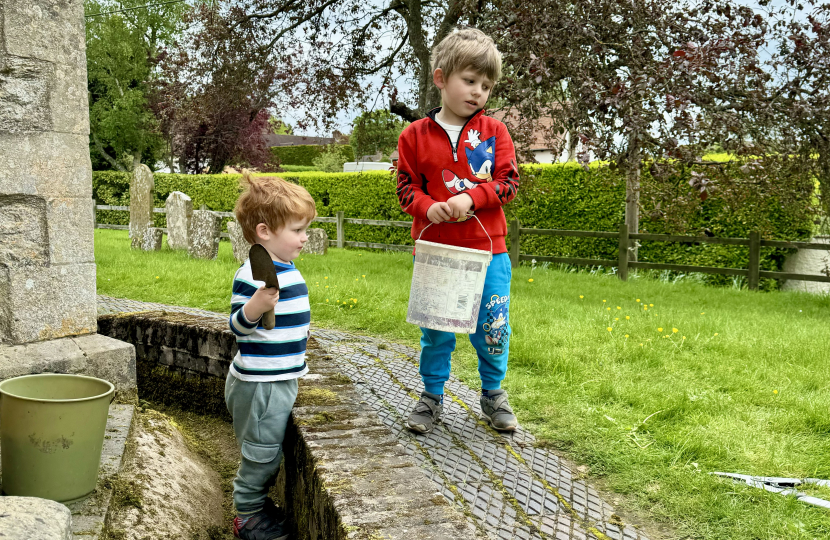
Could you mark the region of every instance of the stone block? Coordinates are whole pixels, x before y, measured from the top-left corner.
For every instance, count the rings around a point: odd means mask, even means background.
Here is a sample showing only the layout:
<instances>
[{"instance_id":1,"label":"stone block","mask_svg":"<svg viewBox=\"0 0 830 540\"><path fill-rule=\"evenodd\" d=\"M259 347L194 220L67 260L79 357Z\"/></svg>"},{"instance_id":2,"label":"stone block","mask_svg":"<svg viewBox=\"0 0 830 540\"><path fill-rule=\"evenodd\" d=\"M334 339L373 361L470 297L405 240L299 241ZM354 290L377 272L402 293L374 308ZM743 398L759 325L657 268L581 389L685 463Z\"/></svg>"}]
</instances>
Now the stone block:
<instances>
[{"instance_id":1,"label":"stone block","mask_svg":"<svg viewBox=\"0 0 830 540\"><path fill-rule=\"evenodd\" d=\"M97 316L96 273L94 262L84 264L0 268L0 314L4 315L0 321L0 343L17 344L95 332Z\"/></svg>"},{"instance_id":2,"label":"stone block","mask_svg":"<svg viewBox=\"0 0 830 540\"><path fill-rule=\"evenodd\" d=\"M236 221L231 221L227 223L227 228L231 243L234 256L239 263L242 264L248 259L251 246L244 237L241 227Z\"/></svg>"},{"instance_id":3,"label":"stone block","mask_svg":"<svg viewBox=\"0 0 830 540\"><path fill-rule=\"evenodd\" d=\"M198 210L193 212L189 234L190 242L188 251L191 257L206 259L215 259L218 254L218 249L220 237L220 225L221 221L218 215L208 210Z\"/></svg>"},{"instance_id":4,"label":"stone block","mask_svg":"<svg viewBox=\"0 0 830 540\"><path fill-rule=\"evenodd\" d=\"M89 136L89 121L87 75L85 63L80 70L74 65L56 64L55 69L55 77L51 82L50 102L52 131L80 134L85 136Z\"/></svg>"},{"instance_id":5,"label":"stone block","mask_svg":"<svg viewBox=\"0 0 830 540\"><path fill-rule=\"evenodd\" d=\"M328 235L325 230L320 228L311 228L307 231L309 239L302 249L302 253L325 255L327 252L329 241Z\"/></svg>"},{"instance_id":6,"label":"stone block","mask_svg":"<svg viewBox=\"0 0 830 540\"><path fill-rule=\"evenodd\" d=\"M69 509L62 504L54 501L32 497L5 496L0 498L0 537L12 539L41 540L69 540L73 539L72 528L72 517Z\"/></svg>"},{"instance_id":7,"label":"stone block","mask_svg":"<svg viewBox=\"0 0 830 540\"><path fill-rule=\"evenodd\" d=\"M152 226L152 215L154 207L153 193L154 189L154 179L152 171L145 164L140 164L135 169L130 185L130 211L129 234L131 241L131 249L143 249L145 245L145 237Z\"/></svg>"},{"instance_id":8,"label":"stone block","mask_svg":"<svg viewBox=\"0 0 830 540\"><path fill-rule=\"evenodd\" d=\"M92 198L91 166L89 151L89 139L87 135L51 132L39 133L11 134L0 132L0 195L34 195L46 198Z\"/></svg>"},{"instance_id":9,"label":"stone block","mask_svg":"<svg viewBox=\"0 0 830 540\"><path fill-rule=\"evenodd\" d=\"M0 195L0 265L12 267L38 265L46 265L49 261L48 240L46 214L46 201L42 197L21 195Z\"/></svg>"},{"instance_id":10,"label":"stone block","mask_svg":"<svg viewBox=\"0 0 830 540\"><path fill-rule=\"evenodd\" d=\"M46 220L49 232L48 243L50 264L55 265L74 263L94 263L94 255L93 200L89 198L61 198L46 200Z\"/></svg>"},{"instance_id":11,"label":"stone block","mask_svg":"<svg viewBox=\"0 0 830 540\"><path fill-rule=\"evenodd\" d=\"M166 214L168 241L169 249L188 249L189 245L189 229L193 211L193 204L191 198L182 192L174 191L168 197L165 204L167 213Z\"/></svg>"},{"instance_id":12,"label":"stone block","mask_svg":"<svg viewBox=\"0 0 830 540\"><path fill-rule=\"evenodd\" d=\"M47 131L51 129L50 98L50 87L55 76L55 66L46 62L32 58L0 57L0 115L0 132L17 133L32 131Z\"/></svg>"},{"instance_id":13,"label":"stone block","mask_svg":"<svg viewBox=\"0 0 830 540\"><path fill-rule=\"evenodd\" d=\"M137 398L135 348L130 344L97 334L86 335L10 346L0 345L0 380L24 375L42 373L58 373L81 374L99 378L109 381L116 387L116 396L120 401L133 402Z\"/></svg>"},{"instance_id":14,"label":"stone block","mask_svg":"<svg viewBox=\"0 0 830 540\"><path fill-rule=\"evenodd\" d=\"M145 251L158 251L162 248L163 233L163 229L151 227L145 232L141 249Z\"/></svg>"},{"instance_id":15,"label":"stone block","mask_svg":"<svg viewBox=\"0 0 830 540\"><path fill-rule=\"evenodd\" d=\"M0 21L4 25L0 34L4 36L7 54L35 58L59 64L74 66L85 71L86 61L84 6L82 0L4 0L4 17Z\"/></svg>"}]
</instances>

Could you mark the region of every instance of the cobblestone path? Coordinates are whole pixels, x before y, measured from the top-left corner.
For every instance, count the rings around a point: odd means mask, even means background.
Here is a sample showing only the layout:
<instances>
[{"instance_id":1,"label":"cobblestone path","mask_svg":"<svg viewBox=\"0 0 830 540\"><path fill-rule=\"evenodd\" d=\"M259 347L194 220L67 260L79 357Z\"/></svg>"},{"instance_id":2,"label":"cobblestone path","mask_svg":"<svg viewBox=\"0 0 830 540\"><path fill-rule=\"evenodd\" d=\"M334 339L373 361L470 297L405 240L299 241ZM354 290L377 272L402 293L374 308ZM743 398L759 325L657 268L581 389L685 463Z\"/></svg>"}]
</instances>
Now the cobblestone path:
<instances>
[{"instance_id":1,"label":"cobblestone path","mask_svg":"<svg viewBox=\"0 0 830 540\"><path fill-rule=\"evenodd\" d=\"M513 435L503 435L491 429L482 418L479 403L479 393L452 376L445 389L444 416L440 425L428 435L415 434L405 428L404 421L423 388L418 371L418 350L376 338L323 329L313 329L312 334L324 350L336 360L367 402L448 500L454 503L481 532L494 539L617 540L649 540L643 532L621 520L592 487L555 455L535 445L534 437L520 427ZM99 296L99 314L128 311L160 310L182 311L199 315L225 318L225 315L202 310Z\"/></svg>"}]
</instances>

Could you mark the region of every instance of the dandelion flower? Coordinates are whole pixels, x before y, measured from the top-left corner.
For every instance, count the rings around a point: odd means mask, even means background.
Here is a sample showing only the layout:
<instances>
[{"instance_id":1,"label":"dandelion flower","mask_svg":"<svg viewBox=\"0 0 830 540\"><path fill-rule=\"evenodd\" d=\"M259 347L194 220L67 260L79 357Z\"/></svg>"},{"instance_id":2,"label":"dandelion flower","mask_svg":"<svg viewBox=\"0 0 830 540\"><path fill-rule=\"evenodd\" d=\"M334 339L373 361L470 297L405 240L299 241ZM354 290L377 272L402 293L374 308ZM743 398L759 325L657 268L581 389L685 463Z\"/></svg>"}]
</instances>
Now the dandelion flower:
<instances>
[{"instance_id":1,"label":"dandelion flower","mask_svg":"<svg viewBox=\"0 0 830 540\"><path fill-rule=\"evenodd\" d=\"M367 276L363 275L361 276L364 278Z\"/></svg>"},{"instance_id":2,"label":"dandelion flower","mask_svg":"<svg viewBox=\"0 0 830 540\"><path fill-rule=\"evenodd\" d=\"M618 321L619 320L618 316L616 319L615 317L615 321Z\"/></svg>"},{"instance_id":3,"label":"dandelion flower","mask_svg":"<svg viewBox=\"0 0 830 540\"><path fill-rule=\"evenodd\" d=\"M630 316L626 316L625 318L626 320L630 320Z\"/></svg>"},{"instance_id":4,"label":"dandelion flower","mask_svg":"<svg viewBox=\"0 0 830 540\"><path fill-rule=\"evenodd\" d=\"M607 309L606 307L607 311L608 311L612 310L611 309L609 306Z\"/></svg>"},{"instance_id":5,"label":"dandelion flower","mask_svg":"<svg viewBox=\"0 0 830 540\"><path fill-rule=\"evenodd\" d=\"M642 343L641 343L638 345L642 347L645 345Z\"/></svg>"},{"instance_id":6,"label":"dandelion flower","mask_svg":"<svg viewBox=\"0 0 830 540\"><path fill-rule=\"evenodd\" d=\"M640 299L636 299L636 302L640 303L638 302L642 301Z\"/></svg>"},{"instance_id":7,"label":"dandelion flower","mask_svg":"<svg viewBox=\"0 0 830 540\"><path fill-rule=\"evenodd\" d=\"M649 307L653 307L655 305L653 304L649 304Z\"/></svg>"},{"instance_id":8,"label":"dandelion flower","mask_svg":"<svg viewBox=\"0 0 830 540\"><path fill-rule=\"evenodd\" d=\"M625 338L629 338L629 335L627 334L626 333Z\"/></svg>"},{"instance_id":9,"label":"dandelion flower","mask_svg":"<svg viewBox=\"0 0 830 540\"><path fill-rule=\"evenodd\" d=\"M535 280L532 278L531 278L527 281L532 282Z\"/></svg>"},{"instance_id":10,"label":"dandelion flower","mask_svg":"<svg viewBox=\"0 0 830 540\"><path fill-rule=\"evenodd\" d=\"M716 333L715 332L714 336L718 336L720 334Z\"/></svg>"},{"instance_id":11,"label":"dandelion flower","mask_svg":"<svg viewBox=\"0 0 830 540\"><path fill-rule=\"evenodd\" d=\"M604 303L608 302L604 299L601 301Z\"/></svg>"},{"instance_id":12,"label":"dandelion flower","mask_svg":"<svg viewBox=\"0 0 830 540\"><path fill-rule=\"evenodd\" d=\"M156 276L156 279L159 279L159 276Z\"/></svg>"},{"instance_id":13,"label":"dandelion flower","mask_svg":"<svg viewBox=\"0 0 830 540\"><path fill-rule=\"evenodd\" d=\"M359 278L356 278L355 281L359 281Z\"/></svg>"},{"instance_id":14,"label":"dandelion flower","mask_svg":"<svg viewBox=\"0 0 830 540\"><path fill-rule=\"evenodd\" d=\"M611 332L613 329L612 327L607 327L607 331Z\"/></svg>"},{"instance_id":15,"label":"dandelion flower","mask_svg":"<svg viewBox=\"0 0 830 540\"><path fill-rule=\"evenodd\" d=\"M328 279L328 276L325 276L324 279Z\"/></svg>"},{"instance_id":16,"label":"dandelion flower","mask_svg":"<svg viewBox=\"0 0 830 540\"><path fill-rule=\"evenodd\" d=\"M682 336L682 339L685 340L686 338L686 336Z\"/></svg>"},{"instance_id":17,"label":"dandelion flower","mask_svg":"<svg viewBox=\"0 0 830 540\"><path fill-rule=\"evenodd\" d=\"M644 306L644 311L647 311L648 310L648 306Z\"/></svg>"},{"instance_id":18,"label":"dandelion flower","mask_svg":"<svg viewBox=\"0 0 830 540\"><path fill-rule=\"evenodd\" d=\"M701 312L701 315L705 315L705 312Z\"/></svg>"},{"instance_id":19,"label":"dandelion flower","mask_svg":"<svg viewBox=\"0 0 830 540\"><path fill-rule=\"evenodd\" d=\"M657 329L658 331L658 332L662 333L663 329L662 327L661 327Z\"/></svg>"},{"instance_id":20,"label":"dandelion flower","mask_svg":"<svg viewBox=\"0 0 830 540\"><path fill-rule=\"evenodd\" d=\"M579 298L582 299L584 298L584 295L580 295Z\"/></svg>"},{"instance_id":21,"label":"dandelion flower","mask_svg":"<svg viewBox=\"0 0 830 540\"><path fill-rule=\"evenodd\" d=\"M678 331L678 329L676 328L672 328L672 332L675 333L679 332Z\"/></svg>"},{"instance_id":22,"label":"dandelion flower","mask_svg":"<svg viewBox=\"0 0 830 540\"><path fill-rule=\"evenodd\" d=\"M326 299L326 302L329 302L329 299Z\"/></svg>"},{"instance_id":23,"label":"dandelion flower","mask_svg":"<svg viewBox=\"0 0 830 540\"><path fill-rule=\"evenodd\" d=\"M329 288L328 284L327 286L326 284L325 288Z\"/></svg>"},{"instance_id":24,"label":"dandelion flower","mask_svg":"<svg viewBox=\"0 0 830 540\"><path fill-rule=\"evenodd\" d=\"M773 391L774 394L778 394L778 390L776 389L774 390Z\"/></svg>"}]
</instances>

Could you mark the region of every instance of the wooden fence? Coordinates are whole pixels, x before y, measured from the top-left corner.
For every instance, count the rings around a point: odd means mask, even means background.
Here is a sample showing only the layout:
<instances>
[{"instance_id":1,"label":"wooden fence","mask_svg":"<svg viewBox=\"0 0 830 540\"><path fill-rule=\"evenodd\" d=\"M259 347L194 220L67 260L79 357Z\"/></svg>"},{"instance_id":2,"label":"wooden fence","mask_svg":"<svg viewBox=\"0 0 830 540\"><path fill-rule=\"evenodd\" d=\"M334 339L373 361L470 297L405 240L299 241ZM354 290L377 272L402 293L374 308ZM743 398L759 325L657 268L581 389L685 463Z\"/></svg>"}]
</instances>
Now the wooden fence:
<instances>
[{"instance_id":1,"label":"wooden fence","mask_svg":"<svg viewBox=\"0 0 830 540\"><path fill-rule=\"evenodd\" d=\"M511 265L515 267L522 261L531 260L578 265L617 267L617 276L624 281L628 280L629 269L647 269L743 276L747 277L749 289L757 291L760 278L796 280L830 283L830 276L766 271L760 270L760 249L766 247L793 249L805 249L830 250L830 244L821 243L762 240L759 232L751 232L749 238L720 238L704 236L684 236L630 233L625 223L620 225L618 232L585 231L521 228L519 220L514 220L509 227ZM696 243L749 246L749 268L745 269L696 266L632 261L629 252L637 240L646 241ZM616 238L619 244L617 260L607 260L533 255L521 253L521 236L526 234L534 235L579 237L588 238Z\"/></svg>"},{"instance_id":2,"label":"wooden fence","mask_svg":"<svg viewBox=\"0 0 830 540\"><path fill-rule=\"evenodd\" d=\"M626 225L622 223L617 232L522 228L518 220L514 220L509 227L510 248L509 255L513 268L523 261L551 262L575 265L617 267L617 275L622 281L627 281L630 269L645 269L743 276L747 278L749 289L757 291L760 278L797 280L830 283L830 276L766 271L760 270L760 250L764 247L792 249L803 249L830 250L830 244L821 243L763 240L757 232L750 233L750 238L721 238L702 236L685 236L630 233ZM745 246L749 246L749 269L698 266L632 261L629 254L637 240L644 241L702 243ZM521 235L563 236L589 238L607 238L618 239L618 259L612 260L546 256L521 253ZM412 221L397 221L345 218L344 212L340 211L333 217L316 217L314 222L336 224L336 239L329 241L329 245L338 248L349 247L411 251L412 245L389 244L349 241L345 241L345 224L403 227L408 228L412 226ZM95 205L98 210L129 211L129 206ZM97 228L128 230L129 226L100 224L96 223ZM214 212L224 218L234 218L233 212ZM154 213L166 214L166 208L154 208ZM224 232L219 235L224 239L230 236Z\"/></svg>"}]
</instances>

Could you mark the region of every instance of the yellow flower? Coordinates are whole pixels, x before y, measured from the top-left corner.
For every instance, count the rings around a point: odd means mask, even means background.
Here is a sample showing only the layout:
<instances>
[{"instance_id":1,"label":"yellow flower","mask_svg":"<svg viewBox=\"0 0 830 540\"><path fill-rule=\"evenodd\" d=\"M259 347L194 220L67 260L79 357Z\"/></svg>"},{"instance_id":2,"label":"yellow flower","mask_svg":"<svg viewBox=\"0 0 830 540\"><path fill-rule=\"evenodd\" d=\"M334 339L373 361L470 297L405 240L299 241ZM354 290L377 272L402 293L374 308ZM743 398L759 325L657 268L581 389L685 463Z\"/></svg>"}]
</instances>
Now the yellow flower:
<instances>
[{"instance_id":1,"label":"yellow flower","mask_svg":"<svg viewBox=\"0 0 830 540\"><path fill-rule=\"evenodd\" d=\"M609 306L607 309L606 307L607 311L608 311L612 310L611 309Z\"/></svg>"},{"instance_id":2,"label":"yellow flower","mask_svg":"<svg viewBox=\"0 0 830 540\"><path fill-rule=\"evenodd\" d=\"M358 299L354 298L352 299L353 303L355 303L358 301L356 300Z\"/></svg>"},{"instance_id":3,"label":"yellow flower","mask_svg":"<svg viewBox=\"0 0 830 540\"><path fill-rule=\"evenodd\" d=\"M326 284L325 288L329 288L328 284L327 286Z\"/></svg>"},{"instance_id":4,"label":"yellow flower","mask_svg":"<svg viewBox=\"0 0 830 540\"><path fill-rule=\"evenodd\" d=\"M159 279L159 276L156 276L156 279Z\"/></svg>"},{"instance_id":5,"label":"yellow flower","mask_svg":"<svg viewBox=\"0 0 830 540\"><path fill-rule=\"evenodd\" d=\"M584 298L584 295L580 295L579 298L582 299Z\"/></svg>"},{"instance_id":6,"label":"yellow flower","mask_svg":"<svg viewBox=\"0 0 830 540\"><path fill-rule=\"evenodd\" d=\"M636 299L636 303L637 301L639 304L640 300L641 299Z\"/></svg>"},{"instance_id":7,"label":"yellow flower","mask_svg":"<svg viewBox=\"0 0 830 540\"><path fill-rule=\"evenodd\" d=\"M648 306L644 306L644 310L647 311L648 310Z\"/></svg>"},{"instance_id":8,"label":"yellow flower","mask_svg":"<svg viewBox=\"0 0 830 540\"><path fill-rule=\"evenodd\" d=\"M701 312L701 315L705 315L705 312Z\"/></svg>"},{"instance_id":9,"label":"yellow flower","mask_svg":"<svg viewBox=\"0 0 830 540\"><path fill-rule=\"evenodd\" d=\"M359 281L359 278L354 279L357 281Z\"/></svg>"},{"instance_id":10,"label":"yellow flower","mask_svg":"<svg viewBox=\"0 0 830 540\"><path fill-rule=\"evenodd\" d=\"M621 310L621 307L619 306L616 307L617 310Z\"/></svg>"},{"instance_id":11,"label":"yellow flower","mask_svg":"<svg viewBox=\"0 0 830 540\"><path fill-rule=\"evenodd\" d=\"M773 390L774 395L775 394L778 394L778 390L776 389L777 390Z\"/></svg>"},{"instance_id":12,"label":"yellow flower","mask_svg":"<svg viewBox=\"0 0 830 540\"><path fill-rule=\"evenodd\" d=\"M533 278L531 278L527 281L532 282L534 281Z\"/></svg>"},{"instance_id":13,"label":"yellow flower","mask_svg":"<svg viewBox=\"0 0 830 540\"><path fill-rule=\"evenodd\" d=\"M638 345L642 347L645 345L642 343L641 343Z\"/></svg>"},{"instance_id":14,"label":"yellow flower","mask_svg":"<svg viewBox=\"0 0 830 540\"><path fill-rule=\"evenodd\" d=\"M672 331L673 333L677 333L678 331L678 329L677 328L673 328Z\"/></svg>"},{"instance_id":15,"label":"yellow flower","mask_svg":"<svg viewBox=\"0 0 830 540\"><path fill-rule=\"evenodd\" d=\"M685 340L686 338L686 336L682 336L682 339Z\"/></svg>"},{"instance_id":16,"label":"yellow flower","mask_svg":"<svg viewBox=\"0 0 830 540\"><path fill-rule=\"evenodd\" d=\"M619 320L618 316L616 319L615 317L615 321L618 321Z\"/></svg>"},{"instance_id":17,"label":"yellow flower","mask_svg":"<svg viewBox=\"0 0 830 540\"><path fill-rule=\"evenodd\" d=\"M604 303L606 303L606 300L604 299L601 301Z\"/></svg>"},{"instance_id":18,"label":"yellow flower","mask_svg":"<svg viewBox=\"0 0 830 540\"><path fill-rule=\"evenodd\" d=\"M329 299L326 299L326 302L329 302Z\"/></svg>"},{"instance_id":19,"label":"yellow flower","mask_svg":"<svg viewBox=\"0 0 830 540\"><path fill-rule=\"evenodd\" d=\"M361 276L364 278L367 276L363 275Z\"/></svg>"},{"instance_id":20,"label":"yellow flower","mask_svg":"<svg viewBox=\"0 0 830 540\"><path fill-rule=\"evenodd\" d=\"M325 276L324 279L328 279L328 276Z\"/></svg>"},{"instance_id":21,"label":"yellow flower","mask_svg":"<svg viewBox=\"0 0 830 540\"><path fill-rule=\"evenodd\" d=\"M625 338L629 338L629 335L627 334L626 333Z\"/></svg>"},{"instance_id":22,"label":"yellow flower","mask_svg":"<svg viewBox=\"0 0 830 540\"><path fill-rule=\"evenodd\" d=\"M716 333L715 332L714 336L718 336L720 334Z\"/></svg>"},{"instance_id":23,"label":"yellow flower","mask_svg":"<svg viewBox=\"0 0 830 540\"><path fill-rule=\"evenodd\" d=\"M662 332L663 330L662 326L661 328L656 329L658 330L658 332Z\"/></svg>"},{"instance_id":24,"label":"yellow flower","mask_svg":"<svg viewBox=\"0 0 830 540\"><path fill-rule=\"evenodd\" d=\"M649 304L649 307L653 307L655 305L653 304Z\"/></svg>"},{"instance_id":25,"label":"yellow flower","mask_svg":"<svg viewBox=\"0 0 830 540\"><path fill-rule=\"evenodd\" d=\"M630 320L630 316L626 316L625 318L626 320Z\"/></svg>"},{"instance_id":26,"label":"yellow flower","mask_svg":"<svg viewBox=\"0 0 830 540\"><path fill-rule=\"evenodd\" d=\"M348 306L351 308L349 309L353 308L353 305Z\"/></svg>"},{"instance_id":27,"label":"yellow flower","mask_svg":"<svg viewBox=\"0 0 830 540\"><path fill-rule=\"evenodd\" d=\"M607 327L607 331L611 332L613 330L612 327Z\"/></svg>"}]
</instances>

